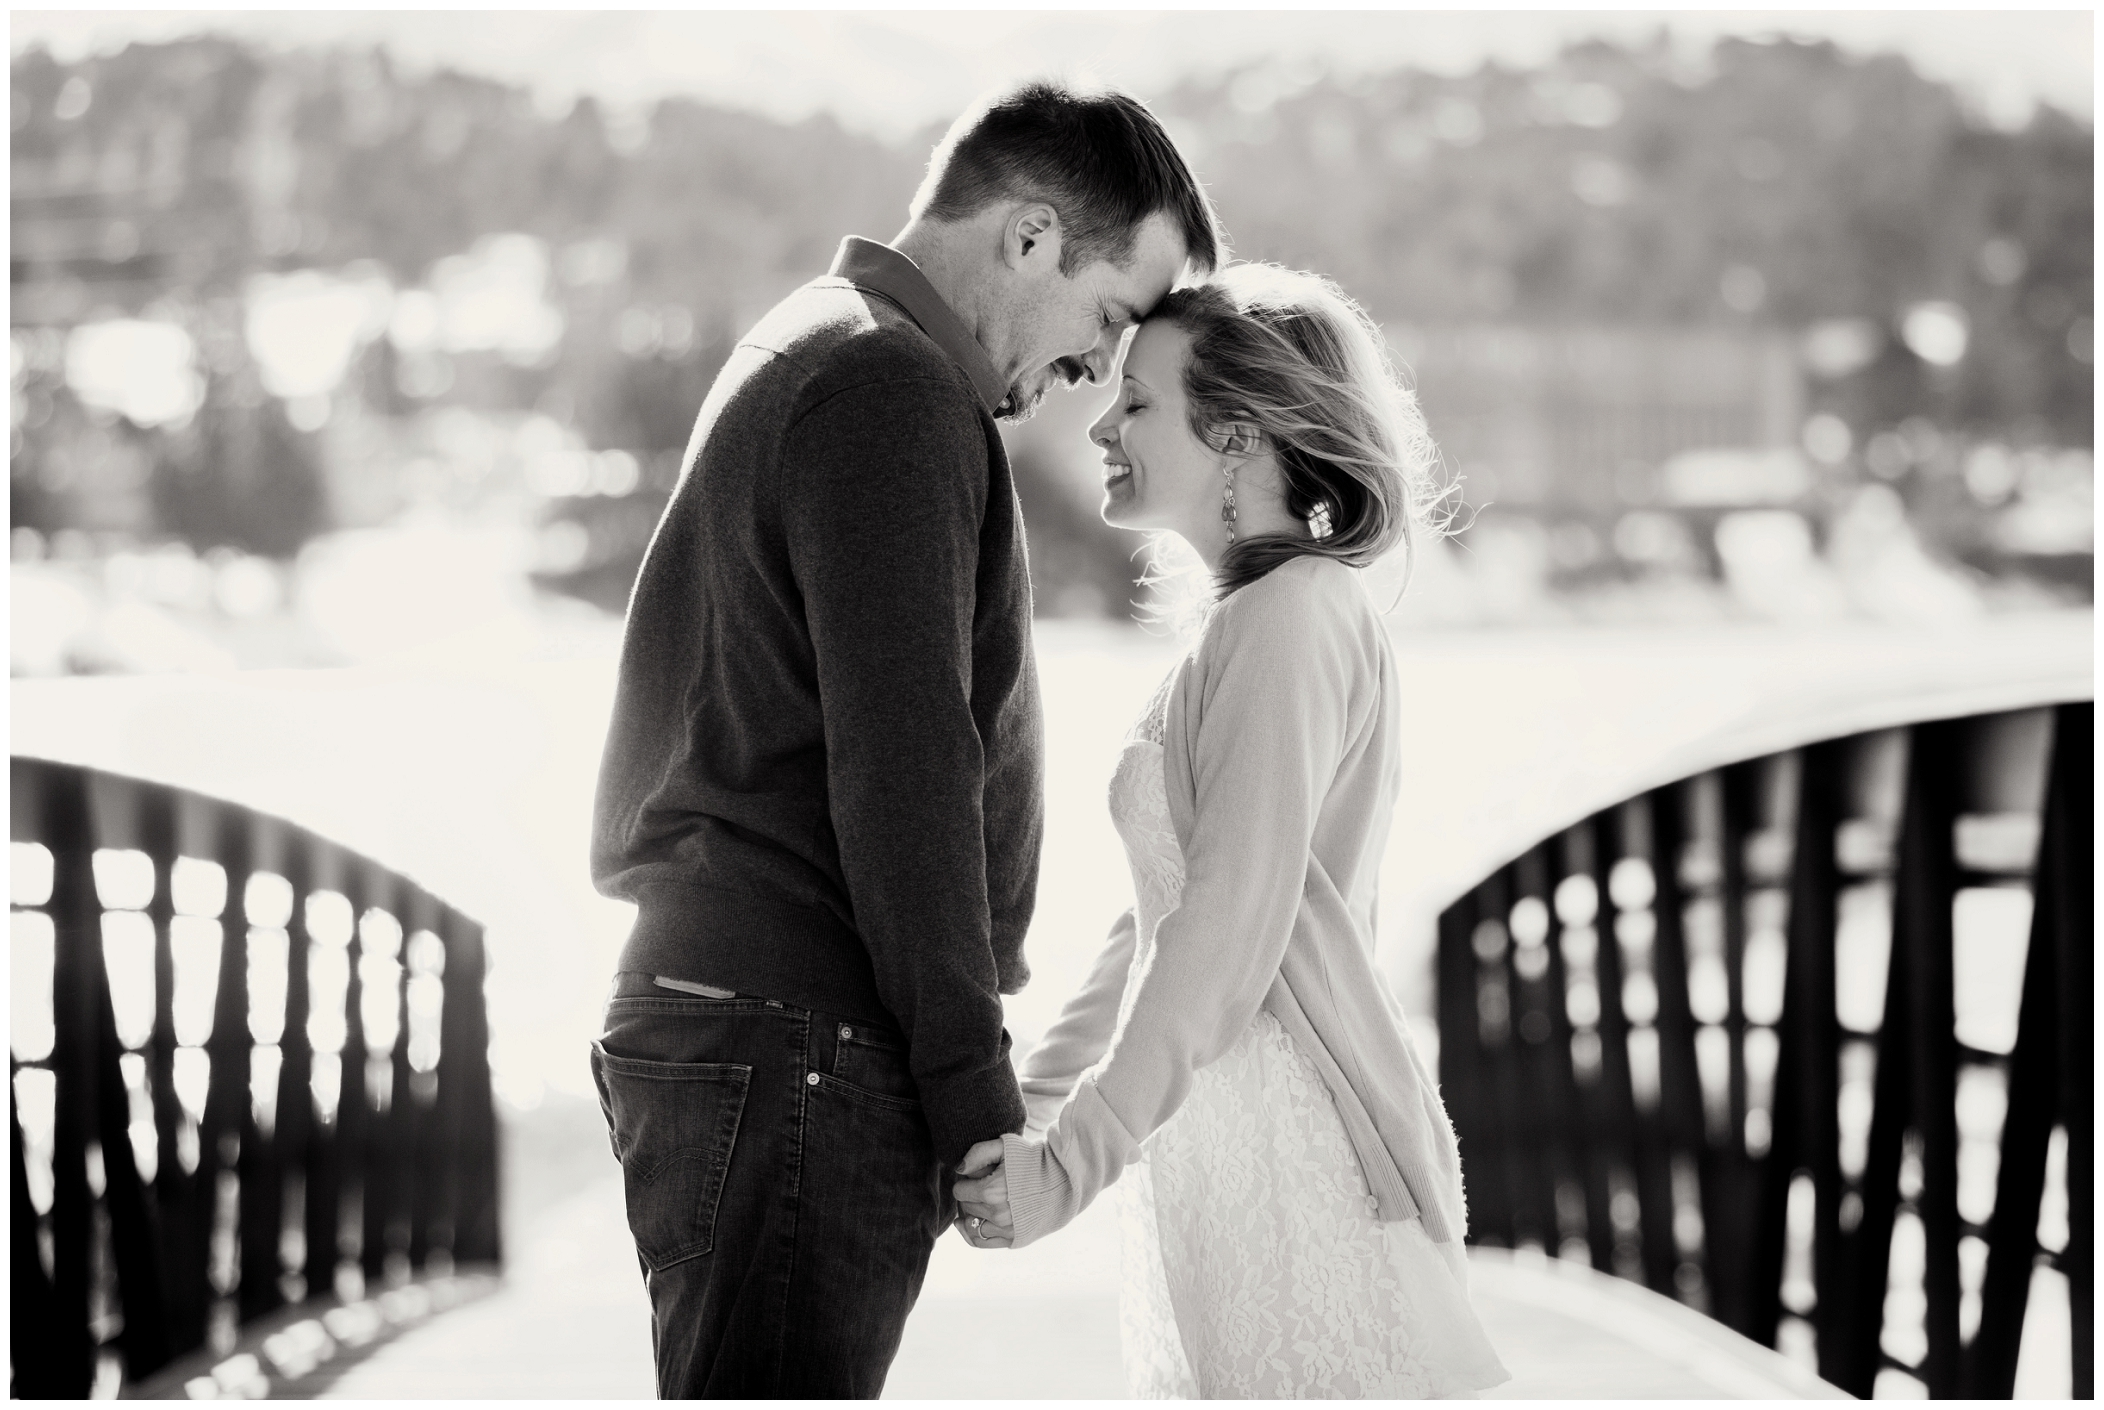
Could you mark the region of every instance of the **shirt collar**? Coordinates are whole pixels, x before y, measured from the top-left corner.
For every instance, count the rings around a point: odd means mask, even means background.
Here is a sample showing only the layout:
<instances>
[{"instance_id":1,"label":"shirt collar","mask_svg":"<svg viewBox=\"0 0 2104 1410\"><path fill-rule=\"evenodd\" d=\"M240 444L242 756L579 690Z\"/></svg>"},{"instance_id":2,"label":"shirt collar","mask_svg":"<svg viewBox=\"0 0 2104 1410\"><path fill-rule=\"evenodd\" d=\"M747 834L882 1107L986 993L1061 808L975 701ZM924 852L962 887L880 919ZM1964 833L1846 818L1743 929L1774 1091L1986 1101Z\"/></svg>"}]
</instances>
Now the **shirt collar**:
<instances>
[{"instance_id":1,"label":"shirt collar","mask_svg":"<svg viewBox=\"0 0 2104 1410\"><path fill-rule=\"evenodd\" d=\"M984 349L911 259L886 245L849 235L843 239L829 274L890 299L902 309L965 371L990 415L1008 398L1009 389Z\"/></svg>"}]
</instances>

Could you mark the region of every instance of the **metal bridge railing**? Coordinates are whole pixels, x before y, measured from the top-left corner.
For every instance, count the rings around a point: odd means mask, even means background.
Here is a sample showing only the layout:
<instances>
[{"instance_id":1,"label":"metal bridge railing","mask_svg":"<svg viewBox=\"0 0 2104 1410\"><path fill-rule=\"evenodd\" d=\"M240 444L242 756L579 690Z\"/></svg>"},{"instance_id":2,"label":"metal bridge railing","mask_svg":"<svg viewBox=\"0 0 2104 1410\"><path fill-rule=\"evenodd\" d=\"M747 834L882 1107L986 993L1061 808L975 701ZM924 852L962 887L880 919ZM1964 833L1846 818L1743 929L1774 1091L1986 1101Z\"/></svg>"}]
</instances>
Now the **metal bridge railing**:
<instances>
[{"instance_id":1,"label":"metal bridge railing","mask_svg":"<svg viewBox=\"0 0 2104 1410\"><path fill-rule=\"evenodd\" d=\"M221 800L83 768L18 757L11 760L13 985L11 1133L13 1395L78 1398L135 1383L190 1352L225 1353L247 1325L292 1305L323 1304L499 1258L496 1137L488 1063L482 928L406 878L298 827Z\"/></svg>"},{"instance_id":2,"label":"metal bridge railing","mask_svg":"<svg viewBox=\"0 0 2104 1410\"><path fill-rule=\"evenodd\" d=\"M1438 962L1441 1082L1462 1144L1475 1241L1575 1257L1685 1301L1762 1343L1810 1353L1827 1381L1864 1396L1890 1371L1917 1378L1933 1396L2010 1396L2035 1268L2065 1274L2073 1321L2073 1394L2093 1394L2092 839L2093 706L2082 703L1913 724L1732 763L1599 811L1500 869L1441 915Z\"/></svg>"}]
</instances>

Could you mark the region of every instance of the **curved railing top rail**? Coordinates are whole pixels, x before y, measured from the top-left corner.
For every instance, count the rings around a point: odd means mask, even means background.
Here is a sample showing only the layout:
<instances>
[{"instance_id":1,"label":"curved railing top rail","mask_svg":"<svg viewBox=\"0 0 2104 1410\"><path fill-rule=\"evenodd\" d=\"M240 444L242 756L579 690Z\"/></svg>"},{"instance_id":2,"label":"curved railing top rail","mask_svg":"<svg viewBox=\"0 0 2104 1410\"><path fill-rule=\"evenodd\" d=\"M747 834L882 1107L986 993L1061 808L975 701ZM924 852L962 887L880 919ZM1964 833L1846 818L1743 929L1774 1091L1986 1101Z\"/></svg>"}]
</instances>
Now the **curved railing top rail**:
<instances>
[{"instance_id":1,"label":"curved railing top rail","mask_svg":"<svg viewBox=\"0 0 2104 1410\"><path fill-rule=\"evenodd\" d=\"M1730 729L1661 753L1633 775L1623 790L1625 797L1744 761L1822 742L1938 720L1985 716L2094 700L2094 682L2086 667L2078 678L2062 668L2037 678L1921 687L1894 681L1889 692L1869 697L1814 698L1745 720Z\"/></svg>"},{"instance_id":2,"label":"curved railing top rail","mask_svg":"<svg viewBox=\"0 0 2104 1410\"><path fill-rule=\"evenodd\" d=\"M213 832L222 816L240 816L248 831L249 863L254 870L284 874L286 867L305 867L310 887L349 894L358 889L401 897L399 904L421 915L447 913L478 930L481 923L418 879L407 867L343 843L310 825L232 796L162 779L35 752L11 752L10 820L12 841L40 841L39 830L45 827L37 788L22 786L26 771L74 771L86 778L98 847L153 851L153 827L171 827L176 854L215 859L225 842ZM165 798L169 823L163 824L132 800L151 794Z\"/></svg>"},{"instance_id":3,"label":"curved railing top rail","mask_svg":"<svg viewBox=\"0 0 2104 1410\"><path fill-rule=\"evenodd\" d=\"M1774 669L1751 690L1725 670L1711 692L1678 690L1688 703L1662 724L1641 762L1632 767L1625 752L1595 761L1580 750L1558 755L1555 768L1539 774L1527 795L1502 806L1495 836L1484 834L1436 895L1440 905L1460 897L1475 879L1512 862L1536 843L1622 801L1687 778L1820 742L1937 720L1980 716L2094 700L2093 612L2066 612L2002 618L1955 628L1926 650L1917 631L1837 634L1824 653L1770 649L1791 639L1781 628L1770 638L1748 633L1724 633L1669 661L1677 678L1703 674L1720 660L1753 661ZM1627 689L1643 691L1642 649L1615 658L1640 670ZM1626 709L1627 701L1603 695L1601 710ZM1580 633L1571 638L1570 650L1588 650ZM1666 649L1681 651L1685 642L1661 637Z\"/></svg>"}]
</instances>

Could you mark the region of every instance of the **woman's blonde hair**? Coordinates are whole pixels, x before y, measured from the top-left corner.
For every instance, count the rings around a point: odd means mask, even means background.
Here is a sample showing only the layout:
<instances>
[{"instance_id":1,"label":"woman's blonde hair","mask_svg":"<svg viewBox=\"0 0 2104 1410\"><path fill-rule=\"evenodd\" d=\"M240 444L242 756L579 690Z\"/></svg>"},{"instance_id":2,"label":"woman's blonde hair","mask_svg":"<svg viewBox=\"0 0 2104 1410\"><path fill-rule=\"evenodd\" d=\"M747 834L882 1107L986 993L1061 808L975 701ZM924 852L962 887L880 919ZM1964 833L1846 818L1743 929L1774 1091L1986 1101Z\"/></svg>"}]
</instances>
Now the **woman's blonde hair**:
<instances>
[{"instance_id":1,"label":"woman's blonde hair","mask_svg":"<svg viewBox=\"0 0 2104 1410\"><path fill-rule=\"evenodd\" d=\"M1237 433L1254 432L1277 461L1288 510L1311 524L1311 539L1271 534L1236 539L1213 577L1217 598L1225 597L1295 557L1320 554L1363 569L1397 546L1405 551L1406 582L1420 534L1444 532L1447 491L1438 482L1438 455L1414 395L1398 375L1379 330L1360 306L1327 277L1265 263L1237 263L1202 284L1171 291L1150 316L1179 326L1190 339L1183 375L1191 431L1209 446L1224 453Z\"/></svg>"}]
</instances>

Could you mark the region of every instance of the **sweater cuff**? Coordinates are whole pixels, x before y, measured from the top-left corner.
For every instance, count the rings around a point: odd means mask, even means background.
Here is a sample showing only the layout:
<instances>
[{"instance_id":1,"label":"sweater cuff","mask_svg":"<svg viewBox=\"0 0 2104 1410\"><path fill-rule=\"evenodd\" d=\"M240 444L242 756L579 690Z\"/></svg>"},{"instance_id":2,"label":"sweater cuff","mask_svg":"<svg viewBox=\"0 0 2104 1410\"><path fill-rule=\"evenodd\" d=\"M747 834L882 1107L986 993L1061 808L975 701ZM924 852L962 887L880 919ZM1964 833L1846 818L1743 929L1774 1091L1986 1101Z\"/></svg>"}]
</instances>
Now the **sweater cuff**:
<instances>
[{"instance_id":1,"label":"sweater cuff","mask_svg":"<svg viewBox=\"0 0 2104 1410\"><path fill-rule=\"evenodd\" d=\"M1142 1153L1140 1147L1102 1097L1092 1079L1084 1078L1042 1142L1009 1137L1002 1138L1015 1247L1021 1247L1065 1226Z\"/></svg>"},{"instance_id":2,"label":"sweater cuff","mask_svg":"<svg viewBox=\"0 0 2104 1410\"><path fill-rule=\"evenodd\" d=\"M1011 1067L1005 1055L992 1066L937 1083L921 1082L922 1104L938 1161L954 1169L973 1144L1024 1129L1025 1121L1024 1104Z\"/></svg>"},{"instance_id":3,"label":"sweater cuff","mask_svg":"<svg viewBox=\"0 0 2104 1410\"><path fill-rule=\"evenodd\" d=\"M1002 1136L1003 1163L1013 1236L1012 1247L1021 1248L1063 1227L1081 1210L1071 1183L1056 1157L1043 1141L1023 1138L1011 1134Z\"/></svg>"}]
</instances>

